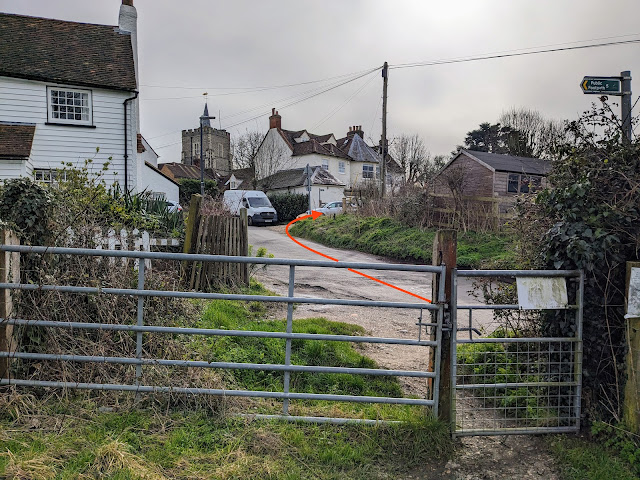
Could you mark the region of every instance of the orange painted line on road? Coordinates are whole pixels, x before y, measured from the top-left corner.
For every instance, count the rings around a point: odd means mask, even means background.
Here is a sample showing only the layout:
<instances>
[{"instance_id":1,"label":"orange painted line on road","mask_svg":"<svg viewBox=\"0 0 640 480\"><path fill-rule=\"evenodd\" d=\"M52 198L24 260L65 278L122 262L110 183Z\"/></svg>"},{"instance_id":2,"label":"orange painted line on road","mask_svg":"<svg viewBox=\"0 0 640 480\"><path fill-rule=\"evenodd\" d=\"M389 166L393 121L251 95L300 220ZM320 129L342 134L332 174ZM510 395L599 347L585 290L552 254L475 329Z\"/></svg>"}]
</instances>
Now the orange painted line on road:
<instances>
[{"instance_id":1,"label":"orange painted line on road","mask_svg":"<svg viewBox=\"0 0 640 480\"><path fill-rule=\"evenodd\" d=\"M295 219L288 223L285 229L287 235L293 242L306 249L316 254L333 261L338 262L339 260L337 259L322 253L305 245L294 238L289 232L289 227L295 222L309 218L315 219L322 215L322 212L312 211L312 214L299 217L300 218ZM384 285L432 304L432 301L428 299L396 286L392 284L383 281L377 278L363 273L354 269L348 268L347 270Z\"/></svg>"}]
</instances>

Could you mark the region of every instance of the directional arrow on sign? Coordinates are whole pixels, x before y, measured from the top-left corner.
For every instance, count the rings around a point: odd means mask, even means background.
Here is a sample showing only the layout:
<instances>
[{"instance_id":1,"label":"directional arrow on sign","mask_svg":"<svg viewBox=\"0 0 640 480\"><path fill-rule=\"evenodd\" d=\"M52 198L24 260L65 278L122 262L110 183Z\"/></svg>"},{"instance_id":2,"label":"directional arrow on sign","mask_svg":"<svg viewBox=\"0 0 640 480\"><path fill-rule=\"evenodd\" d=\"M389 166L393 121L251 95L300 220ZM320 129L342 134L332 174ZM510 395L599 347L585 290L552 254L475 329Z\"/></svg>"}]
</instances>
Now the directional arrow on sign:
<instances>
[{"instance_id":1,"label":"directional arrow on sign","mask_svg":"<svg viewBox=\"0 0 640 480\"><path fill-rule=\"evenodd\" d=\"M584 94L616 95L622 95L622 90L621 85L622 79L619 77L601 77L585 76L580 85Z\"/></svg>"}]
</instances>

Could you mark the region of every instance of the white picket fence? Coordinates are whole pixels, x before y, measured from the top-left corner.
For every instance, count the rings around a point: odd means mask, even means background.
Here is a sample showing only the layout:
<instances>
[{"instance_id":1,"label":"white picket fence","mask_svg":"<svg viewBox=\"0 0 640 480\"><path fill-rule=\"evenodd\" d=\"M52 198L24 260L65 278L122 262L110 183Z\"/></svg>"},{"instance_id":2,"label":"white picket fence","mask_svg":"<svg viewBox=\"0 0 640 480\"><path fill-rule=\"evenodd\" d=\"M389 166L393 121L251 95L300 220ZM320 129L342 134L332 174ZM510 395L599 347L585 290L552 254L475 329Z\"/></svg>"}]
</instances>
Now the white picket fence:
<instances>
[{"instance_id":1,"label":"white picket fence","mask_svg":"<svg viewBox=\"0 0 640 480\"><path fill-rule=\"evenodd\" d=\"M94 248L98 250L122 250L150 252L153 246L155 251L162 250L171 247L177 247L181 246L181 242L177 239L173 238L159 238L151 237L149 232L135 229L130 232L125 229L121 229L118 233L113 229L109 229L106 234L100 229L96 229L93 234L93 238ZM76 235L72 228L67 228L67 240L68 245L73 245ZM145 262L145 269L151 268L151 260L147 259ZM110 256L108 261L113 264L117 260ZM121 258L122 263L126 264L129 259L125 258ZM138 262L136 259L134 265L137 270Z\"/></svg>"}]
</instances>

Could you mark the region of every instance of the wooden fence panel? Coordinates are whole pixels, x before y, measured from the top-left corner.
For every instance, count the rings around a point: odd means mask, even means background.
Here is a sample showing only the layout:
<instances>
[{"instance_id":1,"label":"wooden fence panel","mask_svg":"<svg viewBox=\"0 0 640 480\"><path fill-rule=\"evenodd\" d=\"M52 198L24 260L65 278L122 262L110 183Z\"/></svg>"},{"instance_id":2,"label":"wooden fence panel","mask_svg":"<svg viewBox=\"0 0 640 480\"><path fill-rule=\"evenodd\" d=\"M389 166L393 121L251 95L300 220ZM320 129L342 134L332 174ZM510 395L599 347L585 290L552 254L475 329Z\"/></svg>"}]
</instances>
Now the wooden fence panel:
<instances>
[{"instance_id":1,"label":"wooden fence panel","mask_svg":"<svg viewBox=\"0 0 640 480\"><path fill-rule=\"evenodd\" d=\"M200 216L197 231L192 235L195 239L193 253L229 256L248 256L248 231L246 218L211 216ZM221 262L192 262L187 277L189 281L189 288L197 290L215 290L222 286L247 286L249 282L248 264L244 264Z\"/></svg>"}]
</instances>

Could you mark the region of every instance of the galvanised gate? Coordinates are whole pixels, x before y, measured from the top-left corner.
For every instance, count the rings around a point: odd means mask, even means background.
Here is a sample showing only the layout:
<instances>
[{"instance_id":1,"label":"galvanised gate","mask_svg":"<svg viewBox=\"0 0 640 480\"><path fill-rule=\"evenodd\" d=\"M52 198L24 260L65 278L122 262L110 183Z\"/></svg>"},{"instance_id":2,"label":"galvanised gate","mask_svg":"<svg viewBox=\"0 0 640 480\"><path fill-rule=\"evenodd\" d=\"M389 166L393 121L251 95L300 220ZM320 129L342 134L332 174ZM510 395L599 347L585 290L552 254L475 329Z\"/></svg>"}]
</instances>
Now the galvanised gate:
<instances>
[{"instance_id":1,"label":"galvanised gate","mask_svg":"<svg viewBox=\"0 0 640 480\"><path fill-rule=\"evenodd\" d=\"M66 381L60 378L40 379L11 377L1 379L0 384L5 385L145 393L166 393L265 398L282 400L282 415L257 415L264 417L303 421L342 423L352 422L377 423L376 419L356 419L294 416L289 414L289 402L299 400L317 400L343 402L418 405L430 407L437 416L442 332L444 313L444 302L393 302L329 298L312 298L295 296L295 276L297 267L344 269L393 270L408 272L418 272L443 277L446 267L317 261L169 253L114 251L73 248L16 246L2 245L0 251L17 252L22 255L39 254L105 258L134 258L138 264L138 282L136 288L106 288L99 286L82 286L47 284L0 283L0 289L53 291L60 294L89 296L104 295L133 296L137 298L137 316L135 324L102 323L99 318L78 322L49 321L36 318L6 318L1 321L8 325L39 327L51 330L130 332L136 336L136 348L135 357L87 355L17 351L0 351L0 358L9 358L13 361L73 362L135 366L135 383L94 383L79 381ZM151 290L145 287L145 264L149 261L225 262L289 266L288 293L287 297L183 291ZM287 304L286 330L282 332L158 326L145 316L145 300L151 297L163 297L281 303ZM385 338L372 336L293 333L294 304L319 304L342 306L346 312L352 306L413 310L417 319L415 338ZM199 337L253 337L285 340L285 364L272 364L193 360L162 358L149 358L143 352L143 338L144 334L183 335ZM335 367L291 364L292 341L314 341L312 340L410 346L425 348L425 360L428 355L427 347L433 349L435 361L431 370ZM296 392L290 386L291 374L295 372L422 378L431 385L429 398L408 398ZM141 383L144 366L192 369L253 370L284 372L283 391L244 390L185 387ZM444 281L438 297L444 299Z\"/></svg>"},{"instance_id":2,"label":"galvanised gate","mask_svg":"<svg viewBox=\"0 0 640 480\"><path fill-rule=\"evenodd\" d=\"M116 295L137 297L137 315L135 324L102 323L99 318L78 322L48 321L36 318L8 318L0 320L7 325L40 327L51 330L130 332L136 336L136 356L124 357L19 351L0 351L0 358L10 358L12 362L27 361L97 363L135 366L135 381L131 383L94 383L53 378L46 380L12 376L0 380L1 385L150 393L166 393L265 398L282 400L282 414L258 416L316 422L347 423L351 422L376 423L380 420L297 416L289 415L289 402L301 400L417 405L430 407L437 416L441 381L451 382L452 392L451 414L453 435L480 435L567 432L579 430L581 384L583 275L578 271L453 271L451 308L443 303L445 266L375 264L202 255L2 245L0 251L88 257L130 258L139 261L137 288L111 288L48 284L0 283L0 289L53 291L66 295ZM473 312L502 311L519 311L524 307L521 303L508 305L458 304L458 279L471 277L530 279L563 279L571 288L570 299L544 311L557 311L573 324L574 335L569 337L551 337L524 331L509 324L483 325L484 331L479 330L481 321L473 318ZM180 291L154 290L145 287L145 263L156 260L243 263L287 266L289 270L288 296L284 297ZM439 277L438 301L432 304L424 302L390 302L333 298L309 298L294 295L296 267L344 269L391 270L429 274ZM282 303L287 305L287 319L285 332L158 326L145 317L145 298L166 297ZM345 311L354 306L413 310L417 320L415 338L387 338L370 336L293 333L294 304L319 304L342 306ZM271 364L156 358L146 356L142 346L145 334L175 335L201 337L248 337L285 339L285 358L283 364ZM414 346L432 350L432 368L424 370L410 369L354 368L291 364L291 342L313 340L367 344ZM296 392L291 386L291 374L295 372L423 378L430 385L428 398L408 398ZM283 390L277 391L218 389L141 383L143 369L147 366L188 369L252 370L284 372ZM456 332L451 337L451 378L440 379L443 330Z\"/></svg>"},{"instance_id":3,"label":"galvanised gate","mask_svg":"<svg viewBox=\"0 0 640 480\"><path fill-rule=\"evenodd\" d=\"M457 436L576 432L580 429L582 369L582 327L584 279L582 271L507 271L453 270L452 313L454 334L452 341L452 405L453 433ZM502 279L504 285L517 284L518 304L463 305L458 302L458 286L460 278ZM518 321L518 315L527 311L548 316L547 325L562 322L569 326L574 335L564 337L554 336ZM484 333L479 330L483 321L477 318L481 312L492 312L490 324L484 319Z\"/></svg>"}]
</instances>

